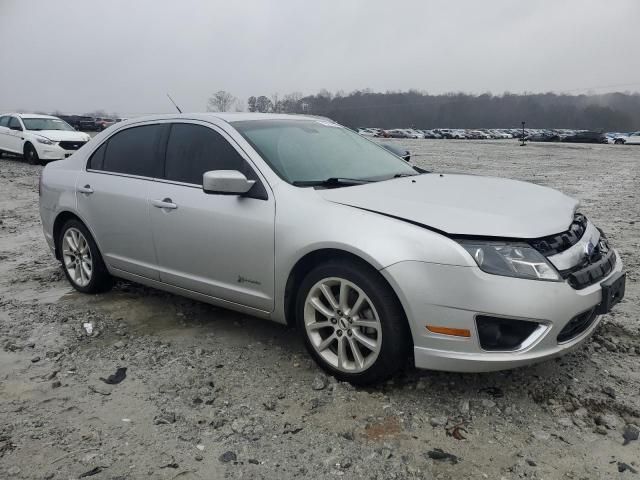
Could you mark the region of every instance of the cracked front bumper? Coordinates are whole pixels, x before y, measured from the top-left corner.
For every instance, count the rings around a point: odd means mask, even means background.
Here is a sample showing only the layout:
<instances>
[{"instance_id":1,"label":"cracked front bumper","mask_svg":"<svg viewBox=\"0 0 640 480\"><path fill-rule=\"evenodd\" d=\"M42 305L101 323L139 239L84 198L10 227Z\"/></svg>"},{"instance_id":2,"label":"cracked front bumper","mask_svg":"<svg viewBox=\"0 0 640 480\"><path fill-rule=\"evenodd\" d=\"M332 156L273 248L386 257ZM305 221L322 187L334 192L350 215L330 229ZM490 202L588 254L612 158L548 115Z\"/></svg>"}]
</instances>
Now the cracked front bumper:
<instances>
[{"instance_id":1,"label":"cracked front bumper","mask_svg":"<svg viewBox=\"0 0 640 480\"><path fill-rule=\"evenodd\" d=\"M509 369L534 363L562 355L580 346L593 332L601 319L597 316L586 329L567 341L559 342L557 336L569 322L577 316L593 309L603 301L601 283L624 269L618 255L618 260L612 272L601 281L580 290L573 289L567 282L528 280L487 274L476 267L456 266L410 261L396 263L381 271L397 293L409 321L414 344L415 365L419 368L465 372L477 372ZM476 323L478 314L509 319L535 321L541 326L516 349L508 351L486 351L480 344ZM471 334L467 337L438 334L427 330L426 325L440 325L455 329L469 330Z\"/></svg>"}]
</instances>

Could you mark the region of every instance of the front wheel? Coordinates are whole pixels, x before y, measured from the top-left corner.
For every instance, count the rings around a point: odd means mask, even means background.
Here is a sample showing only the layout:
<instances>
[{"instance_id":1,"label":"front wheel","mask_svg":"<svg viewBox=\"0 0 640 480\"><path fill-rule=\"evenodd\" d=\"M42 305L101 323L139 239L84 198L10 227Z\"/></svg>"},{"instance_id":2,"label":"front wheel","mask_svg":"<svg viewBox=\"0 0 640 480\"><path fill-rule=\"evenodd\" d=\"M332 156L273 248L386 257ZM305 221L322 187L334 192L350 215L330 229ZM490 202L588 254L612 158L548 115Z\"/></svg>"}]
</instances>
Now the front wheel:
<instances>
[{"instance_id":1,"label":"front wheel","mask_svg":"<svg viewBox=\"0 0 640 480\"><path fill-rule=\"evenodd\" d=\"M75 289L84 293L95 293L107 291L113 286L113 280L106 267L96 244L88 230L79 220L71 219L66 222L61 230L58 240L58 246L65 274L68 280Z\"/></svg>"},{"instance_id":2,"label":"front wheel","mask_svg":"<svg viewBox=\"0 0 640 480\"><path fill-rule=\"evenodd\" d=\"M403 310L391 288L374 268L354 262L335 261L315 267L304 279L298 292L296 306L297 323L307 349L316 362L325 370L340 380L359 385L369 384L382 381L394 374L405 364L411 343L409 330Z\"/></svg>"},{"instance_id":3,"label":"front wheel","mask_svg":"<svg viewBox=\"0 0 640 480\"><path fill-rule=\"evenodd\" d=\"M39 163L39 157L37 152L35 148L32 144L28 143L27 143L24 148L24 157L30 165L35 165Z\"/></svg>"}]
</instances>

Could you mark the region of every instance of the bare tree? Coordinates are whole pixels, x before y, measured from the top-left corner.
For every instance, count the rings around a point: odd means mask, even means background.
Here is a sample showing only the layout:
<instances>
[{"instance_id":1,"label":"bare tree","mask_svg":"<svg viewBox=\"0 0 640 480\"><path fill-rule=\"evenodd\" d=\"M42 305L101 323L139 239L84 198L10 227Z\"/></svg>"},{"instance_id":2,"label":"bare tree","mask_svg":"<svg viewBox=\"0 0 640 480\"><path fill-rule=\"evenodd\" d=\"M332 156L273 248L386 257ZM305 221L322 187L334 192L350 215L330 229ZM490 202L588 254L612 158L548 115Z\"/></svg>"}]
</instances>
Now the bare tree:
<instances>
[{"instance_id":1,"label":"bare tree","mask_svg":"<svg viewBox=\"0 0 640 480\"><path fill-rule=\"evenodd\" d=\"M207 111L212 111L225 112L230 110L236 99L232 94L223 90L220 90L211 96L208 101L207 107Z\"/></svg>"}]
</instances>

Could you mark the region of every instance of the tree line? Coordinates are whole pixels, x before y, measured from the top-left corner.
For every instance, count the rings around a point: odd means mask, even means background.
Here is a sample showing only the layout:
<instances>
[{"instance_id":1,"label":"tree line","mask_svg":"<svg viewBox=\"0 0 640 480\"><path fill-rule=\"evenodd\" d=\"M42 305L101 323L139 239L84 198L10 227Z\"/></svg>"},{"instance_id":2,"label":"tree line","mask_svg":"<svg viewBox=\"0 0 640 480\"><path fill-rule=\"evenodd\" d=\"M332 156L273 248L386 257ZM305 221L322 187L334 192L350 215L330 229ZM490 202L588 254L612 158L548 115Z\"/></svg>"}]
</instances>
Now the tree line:
<instances>
[{"instance_id":1,"label":"tree line","mask_svg":"<svg viewBox=\"0 0 640 480\"><path fill-rule=\"evenodd\" d=\"M235 106L236 111L287 113L300 113L325 116L347 126L356 127L402 128L409 127L425 129L436 128L505 128L520 127L523 120L529 128L566 128L611 131L629 131L640 130L640 93L583 94L579 95L548 93L529 93L519 94L505 93L501 95L456 93L433 95L415 90L382 93L369 90L360 90L345 94L341 92L332 93L322 89L318 94L305 96L297 92L281 96L277 94L250 96L245 105L228 92L219 91L209 99L208 111L229 111Z\"/></svg>"}]
</instances>

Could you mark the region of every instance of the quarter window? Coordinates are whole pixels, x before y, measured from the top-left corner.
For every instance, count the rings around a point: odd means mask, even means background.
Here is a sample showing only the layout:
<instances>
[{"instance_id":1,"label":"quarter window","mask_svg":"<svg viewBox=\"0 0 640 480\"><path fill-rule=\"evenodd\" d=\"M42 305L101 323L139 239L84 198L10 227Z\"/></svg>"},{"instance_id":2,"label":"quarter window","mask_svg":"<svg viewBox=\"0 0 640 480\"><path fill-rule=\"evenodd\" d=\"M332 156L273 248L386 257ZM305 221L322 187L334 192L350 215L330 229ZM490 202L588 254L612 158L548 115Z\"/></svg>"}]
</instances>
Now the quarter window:
<instances>
[{"instance_id":1,"label":"quarter window","mask_svg":"<svg viewBox=\"0 0 640 480\"><path fill-rule=\"evenodd\" d=\"M9 119L9 117L7 116L2 116L4 117L0 117L0 127L8 127Z\"/></svg>"},{"instance_id":2,"label":"quarter window","mask_svg":"<svg viewBox=\"0 0 640 480\"><path fill-rule=\"evenodd\" d=\"M256 179L255 173L235 149L223 136L211 129L200 125L177 123L172 125L167 146L165 168L165 178L169 180L201 185L204 172L215 170L239 170L250 179Z\"/></svg>"},{"instance_id":3,"label":"quarter window","mask_svg":"<svg viewBox=\"0 0 640 480\"><path fill-rule=\"evenodd\" d=\"M112 172L149 177L159 177L162 169L161 150L162 140L168 127L165 123L161 125L148 125L129 128L116 134L108 140L108 149L100 155L104 155L102 170ZM101 160L97 157L96 164Z\"/></svg>"},{"instance_id":4,"label":"quarter window","mask_svg":"<svg viewBox=\"0 0 640 480\"><path fill-rule=\"evenodd\" d=\"M87 168L97 170L103 170L105 154L107 142L104 142L91 156L88 163Z\"/></svg>"}]
</instances>

